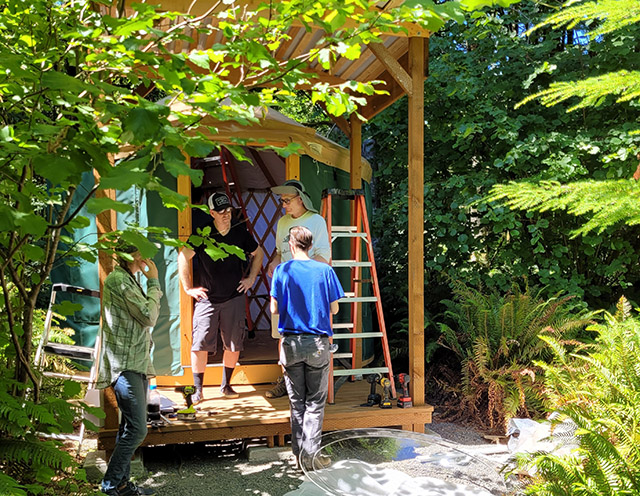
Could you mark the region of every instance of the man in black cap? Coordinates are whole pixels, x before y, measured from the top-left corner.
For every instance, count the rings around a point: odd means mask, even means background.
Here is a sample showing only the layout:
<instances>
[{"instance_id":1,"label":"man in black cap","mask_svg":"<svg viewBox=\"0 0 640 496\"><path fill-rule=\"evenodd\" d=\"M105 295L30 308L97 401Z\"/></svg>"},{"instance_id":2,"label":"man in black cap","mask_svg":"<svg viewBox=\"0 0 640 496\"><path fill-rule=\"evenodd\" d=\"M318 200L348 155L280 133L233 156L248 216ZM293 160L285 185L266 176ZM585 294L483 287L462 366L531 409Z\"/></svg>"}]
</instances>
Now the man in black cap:
<instances>
[{"instance_id":1,"label":"man in black cap","mask_svg":"<svg viewBox=\"0 0 640 496\"><path fill-rule=\"evenodd\" d=\"M205 243L195 246L182 248L178 258L178 263L180 279L185 292L196 300L193 318L193 336L191 352L192 371L196 393L191 397L194 404L200 403L203 399L202 389L208 353L216 353L218 331L220 331L224 347L221 392L226 398L235 398L239 396L230 385L233 371L243 348L245 329L245 301L240 296L252 287L262 265L263 251L248 231L244 221L232 222L232 206L227 195L223 193L215 193L209 198L208 203L213 222L208 226L211 230L209 237L215 241L239 247L251 260L248 275L245 275L243 262L237 255L230 255L225 258L214 260L207 252ZM189 268L189 261L196 256L198 270L194 272L194 278L199 286L194 287Z\"/></svg>"}]
</instances>

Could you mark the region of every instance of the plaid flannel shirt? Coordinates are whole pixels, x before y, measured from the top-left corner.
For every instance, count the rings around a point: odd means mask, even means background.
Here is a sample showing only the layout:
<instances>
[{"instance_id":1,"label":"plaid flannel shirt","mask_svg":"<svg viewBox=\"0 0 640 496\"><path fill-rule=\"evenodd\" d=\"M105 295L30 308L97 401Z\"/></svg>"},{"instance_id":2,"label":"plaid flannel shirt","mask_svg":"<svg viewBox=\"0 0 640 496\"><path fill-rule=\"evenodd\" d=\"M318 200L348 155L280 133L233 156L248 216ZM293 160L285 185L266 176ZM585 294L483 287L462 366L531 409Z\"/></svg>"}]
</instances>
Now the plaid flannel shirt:
<instances>
[{"instance_id":1,"label":"plaid flannel shirt","mask_svg":"<svg viewBox=\"0 0 640 496\"><path fill-rule=\"evenodd\" d=\"M123 371L134 371L150 377L156 375L150 357L152 343L151 330L158 318L162 293L158 279L148 279L147 284L148 295L145 297L139 287L129 274L119 266L105 280L103 288L101 331L102 343L97 388L105 388L114 383Z\"/></svg>"}]
</instances>

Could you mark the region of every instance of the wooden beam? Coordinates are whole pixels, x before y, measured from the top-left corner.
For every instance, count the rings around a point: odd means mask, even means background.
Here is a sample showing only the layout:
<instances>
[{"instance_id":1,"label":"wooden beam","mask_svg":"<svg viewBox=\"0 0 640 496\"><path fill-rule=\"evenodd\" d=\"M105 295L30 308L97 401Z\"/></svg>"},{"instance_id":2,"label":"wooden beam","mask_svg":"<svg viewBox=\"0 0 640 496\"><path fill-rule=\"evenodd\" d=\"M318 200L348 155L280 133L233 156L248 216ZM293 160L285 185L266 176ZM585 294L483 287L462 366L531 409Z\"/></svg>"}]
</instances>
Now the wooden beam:
<instances>
[{"instance_id":1,"label":"wooden beam","mask_svg":"<svg viewBox=\"0 0 640 496\"><path fill-rule=\"evenodd\" d=\"M211 2L201 2L190 0L157 0L153 3L159 6L159 11L178 12L184 14L191 15L195 17L210 16L215 18L210 22L215 26L218 20L215 17L219 13L227 10L231 7L241 7L242 11L258 12L258 15L264 18L269 18L274 15L266 8L259 8L265 6L264 0L236 0L233 5L221 2L213 10ZM389 35L405 37L429 37L431 33L418 24L404 22L396 26L405 30L399 31L380 32L384 35ZM125 0L125 14L132 17L136 12L130 7L137 0ZM359 27L355 20L351 19L347 19L340 28L347 30ZM292 26L299 27L306 27L302 20L294 19ZM382 9L377 8L374 10L381 14L390 9L390 7ZM115 11L112 7L111 15L115 15Z\"/></svg>"},{"instance_id":2,"label":"wooden beam","mask_svg":"<svg viewBox=\"0 0 640 496\"><path fill-rule=\"evenodd\" d=\"M368 98L367 99L367 103L362 108L361 115L369 120L381 112L403 96L406 94L403 89L387 71L377 79L387 82L385 86L381 85L377 87L384 90L390 94L378 95L374 95Z\"/></svg>"},{"instance_id":3,"label":"wooden beam","mask_svg":"<svg viewBox=\"0 0 640 496\"><path fill-rule=\"evenodd\" d=\"M103 409L105 413L105 428L112 427L117 428L118 424L117 404L112 389L108 387L105 391L103 398ZM98 240L105 234L117 230L117 212L111 209L100 213L96 217L96 227ZM102 296L104 281L108 274L112 272L115 265L115 261L113 255L100 250L98 256L99 288L102 302ZM114 200L116 199L116 191L112 189L103 190L98 189L95 194L96 198L108 198ZM94 177L96 182L100 182L100 176L94 168ZM114 162L114 157L111 154L108 159L113 167Z\"/></svg>"},{"instance_id":4,"label":"wooden beam","mask_svg":"<svg viewBox=\"0 0 640 496\"><path fill-rule=\"evenodd\" d=\"M412 89L408 107L408 261L408 301L409 323L409 364L413 401L416 406L425 405L425 370L424 339L424 143L424 90L425 56L423 39L412 37L409 41L409 71L412 82Z\"/></svg>"},{"instance_id":5,"label":"wooden beam","mask_svg":"<svg viewBox=\"0 0 640 496\"><path fill-rule=\"evenodd\" d=\"M187 295L179 281L177 283L180 288L179 293L180 315L181 355L181 362L183 366L191 365L191 355L193 310L193 301L191 297ZM187 241L192 232L192 213L190 208L186 208L178 213L178 236L181 241ZM191 181L189 176L181 175L177 179L177 193L188 197L190 203L191 201ZM187 156L187 162L190 163L190 158Z\"/></svg>"},{"instance_id":6,"label":"wooden beam","mask_svg":"<svg viewBox=\"0 0 640 496\"><path fill-rule=\"evenodd\" d=\"M412 82L411 78L398 61L384 45L380 43L372 43L368 46L371 51L384 66L394 79L399 83L403 90L407 95L411 95L412 87Z\"/></svg>"},{"instance_id":7,"label":"wooden beam","mask_svg":"<svg viewBox=\"0 0 640 496\"><path fill-rule=\"evenodd\" d=\"M351 171L350 176L350 187L353 189L360 189L362 185L362 122L356 115L352 115L350 121L350 146L349 150L350 154L350 167Z\"/></svg>"},{"instance_id":8,"label":"wooden beam","mask_svg":"<svg viewBox=\"0 0 640 496\"><path fill-rule=\"evenodd\" d=\"M293 154L286 157L286 180L293 179L300 179L300 156Z\"/></svg>"}]
</instances>

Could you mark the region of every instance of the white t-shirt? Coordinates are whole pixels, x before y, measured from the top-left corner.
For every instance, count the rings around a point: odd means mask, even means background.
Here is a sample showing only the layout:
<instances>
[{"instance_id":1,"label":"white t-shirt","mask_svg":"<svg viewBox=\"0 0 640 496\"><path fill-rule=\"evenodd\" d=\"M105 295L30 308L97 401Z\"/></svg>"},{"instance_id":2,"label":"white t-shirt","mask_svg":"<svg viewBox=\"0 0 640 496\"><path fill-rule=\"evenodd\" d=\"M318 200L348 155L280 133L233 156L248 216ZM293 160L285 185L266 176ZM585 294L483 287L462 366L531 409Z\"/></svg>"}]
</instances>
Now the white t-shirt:
<instances>
[{"instance_id":1,"label":"white t-shirt","mask_svg":"<svg viewBox=\"0 0 640 496\"><path fill-rule=\"evenodd\" d=\"M297 218L293 218L288 214L280 218L277 223L276 242L276 249L281 258L281 262L285 262L291 260L292 258L288 243L285 238L289 234L289 230L295 226L303 226L310 230L313 236L313 241L309 256L312 259L319 256L329 261L331 257L331 251L325 219L318 214L307 210L304 214Z\"/></svg>"}]
</instances>

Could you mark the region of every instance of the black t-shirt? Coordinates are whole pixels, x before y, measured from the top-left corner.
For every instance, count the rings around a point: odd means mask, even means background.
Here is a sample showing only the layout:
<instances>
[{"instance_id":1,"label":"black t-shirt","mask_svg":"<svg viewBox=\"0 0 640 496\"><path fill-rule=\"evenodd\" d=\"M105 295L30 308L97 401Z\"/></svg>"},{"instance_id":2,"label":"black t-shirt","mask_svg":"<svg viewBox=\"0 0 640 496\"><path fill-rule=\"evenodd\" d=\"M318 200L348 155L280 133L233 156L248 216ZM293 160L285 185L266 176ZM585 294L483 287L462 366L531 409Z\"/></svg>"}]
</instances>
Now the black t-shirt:
<instances>
[{"instance_id":1,"label":"black t-shirt","mask_svg":"<svg viewBox=\"0 0 640 496\"><path fill-rule=\"evenodd\" d=\"M248 274L248 264L237 256L232 254L223 259L214 261L205 251L205 244L194 247L195 258L193 266L194 274L194 286L207 288L209 300L214 303L222 303L240 295L237 288L241 279ZM224 236L220 235L212 220L209 224L211 228L210 238L226 244L238 246L247 255L255 251L258 245L247 229L246 223L235 224L238 220L232 220L232 226L229 232Z\"/></svg>"}]
</instances>

